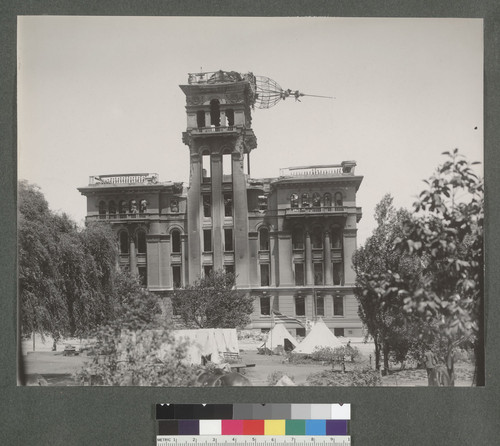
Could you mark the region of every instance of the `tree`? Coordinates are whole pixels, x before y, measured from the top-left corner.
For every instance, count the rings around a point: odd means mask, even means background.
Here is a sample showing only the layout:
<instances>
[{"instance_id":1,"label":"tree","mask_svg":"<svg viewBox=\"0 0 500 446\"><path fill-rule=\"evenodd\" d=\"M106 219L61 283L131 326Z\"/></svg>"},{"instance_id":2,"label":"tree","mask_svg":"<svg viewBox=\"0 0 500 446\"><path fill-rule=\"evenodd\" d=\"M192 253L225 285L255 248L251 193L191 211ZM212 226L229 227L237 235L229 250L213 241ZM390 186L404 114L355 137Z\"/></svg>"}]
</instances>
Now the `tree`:
<instances>
[{"instance_id":1,"label":"tree","mask_svg":"<svg viewBox=\"0 0 500 446\"><path fill-rule=\"evenodd\" d=\"M176 290L173 299L174 308L188 326L193 325L199 328L226 328L243 327L250 322L249 316L253 310L253 298L238 292L235 288L235 274L220 271L213 271L209 274L199 279L192 285L183 290Z\"/></svg>"},{"instance_id":2,"label":"tree","mask_svg":"<svg viewBox=\"0 0 500 446\"><path fill-rule=\"evenodd\" d=\"M402 312L403 302L398 292L400 286L417 279L420 273L420 260L414 256L396 249L394 245L395 240L403 234L403 224L411 215L404 209L396 210L393 205L393 197L387 193L377 205L375 211L375 218L378 224L372 235L367 240L364 246L357 250L353 257L353 265L357 276L355 294L360 304L358 312L360 317L374 341L375 347L375 365L379 370L381 353L383 353L385 370L389 368L389 357L391 353L403 364L409 350L413 348L418 340L419 321L409 321Z\"/></svg>"},{"instance_id":3,"label":"tree","mask_svg":"<svg viewBox=\"0 0 500 446\"><path fill-rule=\"evenodd\" d=\"M50 334L56 339L63 335L69 321L66 302L60 288L59 254L57 239L57 226L53 215L50 211L47 202L38 187L32 185L22 180L19 184L18 244L19 248L19 257L18 270L21 329L23 335L34 333L39 333L43 335Z\"/></svg>"},{"instance_id":4,"label":"tree","mask_svg":"<svg viewBox=\"0 0 500 446\"><path fill-rule=\"evenodd\" d=\"M423 268L421 281L401 289L400 295L404 297L405 309L408 315L417 315L426 321L430 321L428 334L431 338L444 340L448 346L445 362L453 383L453 348L467 342L473 342L476 361L476 385L484 385L484 281L483 236L484 210L483 181L474 173L472 165L478 163L469 163L456 149L452 152L443 152L448 158L426 182L427 188L421 192L414 206L415 215L406 223L404 234L398 242L400 250L422 258Z\"/></svg>"},{"instance_id":5,"label":"tree","mask_svg":"<svg viewBox=\"0 0 500 446\"><path fill-rule=\"evenodd\" d=\"M116 236L108 225L100 223L90 224L81 230L67 215L52 212L39 188L21 180L19 187L19 289L22 334L37 333L52 336L55 341L64 336L86 336L101 326L119 322L131 328L151 321L160 312L156 297L143 288L130 273L121 271L117 262L118 257Z\"/></svg>"}]
</instances>

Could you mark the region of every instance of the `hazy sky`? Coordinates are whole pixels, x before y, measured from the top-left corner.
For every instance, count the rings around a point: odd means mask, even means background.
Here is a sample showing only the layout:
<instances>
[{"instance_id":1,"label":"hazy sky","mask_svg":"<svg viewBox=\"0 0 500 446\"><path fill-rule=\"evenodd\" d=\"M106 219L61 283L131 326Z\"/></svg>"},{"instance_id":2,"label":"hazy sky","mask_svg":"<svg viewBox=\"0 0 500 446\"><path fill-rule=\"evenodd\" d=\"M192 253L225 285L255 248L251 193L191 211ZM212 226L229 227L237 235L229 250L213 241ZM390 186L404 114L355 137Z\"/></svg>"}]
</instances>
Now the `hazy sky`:
<instances>
[{"instance_id":1,"label":"hazy sky","mask_svg":"<svg viewBox=\"0 0 500 446\"><path fill-rule=\"evenodd\" d=\"M19 18L18 55L19 177L40 185L52 209L64 211L82 224L86 211L86 200L75 188L87 185L89 175L121 173L158 172L161 181L188 181L188 147L181 142L181 132L186 129L185 97L178 85L187 83L187 72L223 70L245 72L271 77L284 88L298 89L305 93L333 96L334 100L303 97L301 103L289 99L268 110L254 110L252 125L259 143L251 156L252 178L278 176L280 167L314 164L337 164L344 160L357 160L356 173L365 177L356 198L364 213L358 230L358 244L362 243L374 228L373 209L385 193L392 192L397 206L410 207L426 179L443 159L441 152L457 147L471 160L483 161L483 52L482 21L478 19L264 18L94 17L40 16Z\"/></svg>"}]
</instances>

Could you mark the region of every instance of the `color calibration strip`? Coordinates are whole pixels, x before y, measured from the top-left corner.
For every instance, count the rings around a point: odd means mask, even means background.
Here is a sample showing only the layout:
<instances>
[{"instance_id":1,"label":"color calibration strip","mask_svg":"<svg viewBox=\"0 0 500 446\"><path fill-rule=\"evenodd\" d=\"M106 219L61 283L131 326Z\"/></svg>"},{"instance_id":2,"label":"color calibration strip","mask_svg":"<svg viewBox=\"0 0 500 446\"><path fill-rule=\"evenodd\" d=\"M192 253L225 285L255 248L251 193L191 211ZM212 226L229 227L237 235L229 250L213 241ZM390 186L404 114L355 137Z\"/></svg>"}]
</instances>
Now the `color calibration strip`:
<instances>
[{"instance_id":1,"label":"color calibration strip","mask_svg":"<svg viewBox=\"0 0 500 446\"><path fill-rule=\"evenodd\" d=\"M175 404L157 404L156 409L156 418L158 422L158 436L347 436L350 417L350 404L221 404L205 404L201 405Z\"/></svg>"}]
</instances>

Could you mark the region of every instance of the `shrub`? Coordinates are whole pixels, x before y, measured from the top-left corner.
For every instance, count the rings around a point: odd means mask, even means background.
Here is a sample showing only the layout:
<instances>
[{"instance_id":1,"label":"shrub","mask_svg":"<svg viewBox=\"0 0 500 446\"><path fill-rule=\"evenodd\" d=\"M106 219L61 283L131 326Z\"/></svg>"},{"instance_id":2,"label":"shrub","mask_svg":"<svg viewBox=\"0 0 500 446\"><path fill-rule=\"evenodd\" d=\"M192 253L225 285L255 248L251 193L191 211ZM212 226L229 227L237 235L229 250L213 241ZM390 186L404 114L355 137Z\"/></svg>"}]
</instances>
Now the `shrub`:
<instances>
[{"instance_id":1,"label":"shrub","mask_svg":"<svg viewBox=\"0 0 500 446\"><path fill-rule=\"evenodd\" d=\"M269 386L273 386L285 375L293 381L294 381L294 377L288 375L282 371L278 370L279 371L275 371L268 375L267 380L267 382Z\"/></svg>"},{"instance_id":2,"label":"shrub","mask_svg":"<svg viewBox=\"0 0 500 446\"><path fill-rule=\"evenodd\" d=\"M381 385L381 379L378 371L373 370L369 368L361 368L344 373L331 370L326 370L312 374L307 377L307 382L309 386L378 386Z\"/></svg>"},{"instance_id":3,"label":"shrub","mask_svg":"<svg viewBox=\"0 0 500 446\"><path fill-rule=\"evenodd\" d=\"M121 385L156 386L189 386L195 384L197 368L193 366L186 361L187 342L176 342L170 332L166 330L115 330L109 327L104 327L98 334L98 341L92 348L92 360L83 367L75 376L77 381L94 385L106 385L110 386Z\"/></svg>"},{"instance_id":4,"label":"shrub","mask_svg":"<svg viewBox=\"0 0 500 446\"><path fill-rule=\"evenodd\" d=\"M354 362L360 355L359 349L352 347L350 345L343 347L338 347L334 349L330 347L316 347L311 356L312 359L316 361L325 361L331 363L346 361L350 361Z\"/></svg>"}]
</instances>

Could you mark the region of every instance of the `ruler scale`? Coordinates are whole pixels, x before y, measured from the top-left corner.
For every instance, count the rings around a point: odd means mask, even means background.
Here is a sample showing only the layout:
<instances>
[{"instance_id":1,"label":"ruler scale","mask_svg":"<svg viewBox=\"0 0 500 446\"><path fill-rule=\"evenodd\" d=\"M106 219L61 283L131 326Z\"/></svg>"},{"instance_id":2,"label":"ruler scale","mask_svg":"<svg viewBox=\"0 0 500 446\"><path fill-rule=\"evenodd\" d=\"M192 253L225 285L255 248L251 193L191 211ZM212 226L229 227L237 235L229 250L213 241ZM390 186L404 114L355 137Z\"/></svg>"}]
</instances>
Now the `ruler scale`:
<instances>
[{"instance_id":1,"label":"ruler scale","mask_svg":"<svg viewBox=\"0 0 500 446\"><path fill-rule=\"evenodd\" d=\"M282 446L317 446L322 445L345 446L350 446L350 436L317 436L304 438L304 436L261 436L257 437L247 436L199 436L195 437L183 436L164 436L158 435L156 446L221 446L267 446L271 445Z\"/></svg>"}]
</instances>

